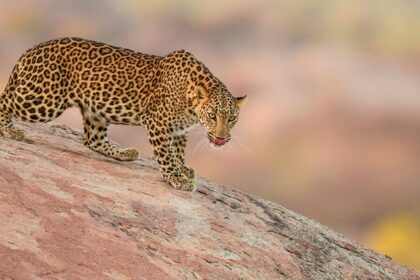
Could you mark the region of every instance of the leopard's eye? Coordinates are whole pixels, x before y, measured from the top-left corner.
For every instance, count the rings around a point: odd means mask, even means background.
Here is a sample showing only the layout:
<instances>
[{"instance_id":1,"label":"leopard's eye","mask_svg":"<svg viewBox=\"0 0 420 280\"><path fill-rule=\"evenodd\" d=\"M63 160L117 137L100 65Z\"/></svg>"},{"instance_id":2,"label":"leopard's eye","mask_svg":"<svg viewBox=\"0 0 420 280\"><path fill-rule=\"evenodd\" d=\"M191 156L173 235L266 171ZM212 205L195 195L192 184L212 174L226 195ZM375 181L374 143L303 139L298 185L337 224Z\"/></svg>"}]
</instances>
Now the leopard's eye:
<instances>
[{"instance_id":1,"label":"leopard's eye","mask_svg":"<svg viewBox=\"0 0 420 280\"><path fill-rule=\"evenodd\" d=\"M232 122L236 120L236 116L230 116L228 119L229 122Z\"/></svg>"},{"instance_id":2,"label":"leopard's eye","mask_svg":"<svg viewBox=\"0 0 420 280\"><path fill-rule=\"evenodd\" d=\"M213 113L208 113L209 118L213 120L216 120L216 115Z\"/></svg>"}]
</instances>

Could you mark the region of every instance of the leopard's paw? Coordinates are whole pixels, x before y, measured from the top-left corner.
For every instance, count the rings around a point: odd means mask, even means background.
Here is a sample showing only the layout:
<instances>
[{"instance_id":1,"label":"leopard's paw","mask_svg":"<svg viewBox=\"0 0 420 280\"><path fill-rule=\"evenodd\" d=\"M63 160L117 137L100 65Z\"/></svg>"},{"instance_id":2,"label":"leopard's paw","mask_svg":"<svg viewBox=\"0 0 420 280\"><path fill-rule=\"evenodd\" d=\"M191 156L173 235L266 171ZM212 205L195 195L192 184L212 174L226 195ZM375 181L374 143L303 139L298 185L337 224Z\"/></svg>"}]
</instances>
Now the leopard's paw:
<instances>
[{"instance_id":1,"label":"leopard's paw","mask_svg":"<svg viewBox=\"0 0 420 280\"><path fill-rule=\"evenodd\" d=\"M190 179L194 179L195 177L195 173L194 169L191 168L184 165L183 164L180 168L181 173L185 176Z\"/></svg>"},{"instance_id":2,"label":"leopard's paw","mask_svg":"<svg viewBox=\"0 0 420 280\"><path fill-rule=\"evenodd\" d=\"M15 127L10 127L12 128L8 128L1 131L0 134L8 138L19 141L23 141L25 140L25 136L23 130L19 129Z\"/></svg>"},{"instance_id":3,"label":"leopard's paw","mask_svg":"<svg viewBox=\"0 0 420 280\"><path fill-rule=\"evenodd\" d=\"M125 161L132 161L138 159L139 153L136 149L132 148L125 148L127 149L122 149L120 153L120 160Z\"/></svg>"},{"instance_id":4,"label":"leopard's paw","mask_svg":"<svg viewBox=\"0 0 420 280\"><path fill-rule=\"evenodd\" d=\"M175 175L172 175L167 178L169 179L167 179L170 184L170 185L176 189L186 191L194 191L196 188L194 184L193 185L193 180L190 179L180 174L178 175L179 174Z\"/></svg>"}]
</instances>

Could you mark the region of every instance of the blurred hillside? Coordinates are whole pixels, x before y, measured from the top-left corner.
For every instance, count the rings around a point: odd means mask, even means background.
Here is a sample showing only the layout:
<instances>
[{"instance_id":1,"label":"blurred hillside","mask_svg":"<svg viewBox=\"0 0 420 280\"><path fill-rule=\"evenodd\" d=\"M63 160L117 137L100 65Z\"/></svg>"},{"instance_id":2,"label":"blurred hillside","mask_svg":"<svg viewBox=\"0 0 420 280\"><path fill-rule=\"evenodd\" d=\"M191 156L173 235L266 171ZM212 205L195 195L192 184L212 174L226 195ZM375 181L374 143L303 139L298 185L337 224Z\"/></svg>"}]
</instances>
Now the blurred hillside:
<instances>
[{"instance_id":1,"label":"blurred hillside","mask_svg":"<svg viewBox=\"0 0 420 280\"><path fill-rule=\"evenodd\" d=\"M89 38L147 53L162 55L179 48L188 49L207 65L228 87L235 96L247 94L250 98L234 131L232 145L221 151L209 149L199 129L191 134L188 150L188 161L201 175L267 198L324 223L337 230L409 265L420 268L420 38L420 1L331 1L250 1L169 1L101 0L89 1L5 0L0 2L0 86L4 87L15 62L24 51L39 42L57 37L74 36ZM136 147L151 154L143 128L118 126L112 129L111 138L124 145ZM81 128L81 115L74 109L67 112L57 121Z\"/></svg>"}]
</instances>

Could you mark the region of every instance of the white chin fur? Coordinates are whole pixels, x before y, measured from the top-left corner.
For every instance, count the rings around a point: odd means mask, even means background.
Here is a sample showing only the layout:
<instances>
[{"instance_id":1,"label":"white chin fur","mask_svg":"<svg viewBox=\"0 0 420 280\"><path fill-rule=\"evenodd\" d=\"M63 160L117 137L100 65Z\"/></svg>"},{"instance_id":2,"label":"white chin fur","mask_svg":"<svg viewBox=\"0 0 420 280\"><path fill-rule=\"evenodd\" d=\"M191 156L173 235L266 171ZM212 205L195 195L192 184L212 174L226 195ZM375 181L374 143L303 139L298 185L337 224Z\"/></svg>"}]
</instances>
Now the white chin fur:
<instances>
[{"instance_id":1,"label":"white chin fur","mask_svg":"<svg viewBox=\"0 0 420 280\"><path fill-rule=\"evenodd\" d=\"M217 145L211 142L209 142L210 146L214 149L219 150L223 148L224 146L225 145L219 146L221 145Z\"/></svg>"}]
</instances>

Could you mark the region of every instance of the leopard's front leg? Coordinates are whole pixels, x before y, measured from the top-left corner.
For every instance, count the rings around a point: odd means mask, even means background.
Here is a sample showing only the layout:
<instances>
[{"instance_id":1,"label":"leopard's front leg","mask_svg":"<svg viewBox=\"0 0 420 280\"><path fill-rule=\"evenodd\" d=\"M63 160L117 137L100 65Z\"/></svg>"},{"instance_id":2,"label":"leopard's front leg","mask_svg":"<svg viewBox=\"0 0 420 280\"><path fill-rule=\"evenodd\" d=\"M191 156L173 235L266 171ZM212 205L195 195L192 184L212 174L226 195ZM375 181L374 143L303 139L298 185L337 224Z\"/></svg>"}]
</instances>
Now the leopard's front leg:
<instances>
[{"instance_id":1,"label":"leopard's front leg","mask_svg":"<svg viewBox=\"0 0 420 280\"><path fill-rule=\"evenodd\" d=\"M195 179L195 171L191 168L185 165L185 151L187 140L187 136L185 135L173 135L172 138L172 148L174 155L178 161L178 165L180 169L181 172L187 177L191 179Z\"/></svg>"},{"instance_id":2,"label":"leopard's front leg","mask_svg":"<svg viewBox=\"0 0 420 280\"><path fill-rule=\"evenodd\" d=\"M175 156L173 152L173 147L171 146L172 138L167 128L157 128L156 125L152 125L148 128L149 132L149 140L152 146L153 151L161 172L165 180L172 186L177 189L189 191L195 190L195 187L193 183L192 179L186 177L182 172L179 165L178 160Z\"/></svg>"}]
</instances>

